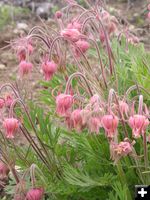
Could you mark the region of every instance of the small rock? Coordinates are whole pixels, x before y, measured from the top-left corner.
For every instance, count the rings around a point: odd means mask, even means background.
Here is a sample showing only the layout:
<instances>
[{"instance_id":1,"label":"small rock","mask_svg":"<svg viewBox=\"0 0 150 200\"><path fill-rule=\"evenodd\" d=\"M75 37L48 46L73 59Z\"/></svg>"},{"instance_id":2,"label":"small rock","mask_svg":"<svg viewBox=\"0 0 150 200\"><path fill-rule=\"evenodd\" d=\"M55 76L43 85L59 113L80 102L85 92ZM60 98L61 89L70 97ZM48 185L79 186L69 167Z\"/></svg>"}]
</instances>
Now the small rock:
<instances>
[{"instance_id":1,"label":"small rock","mask_svg":"<svg viewBox=\"0 0 150 200\"><path fill-rule=\"evenodd\" d=\"M17 23L17 29L19 29L26 30L28 27L28 25L24 23Z\"/></svg>"},{"instance_id":2,"label":"small rock","mask_svg":"<svg viewBox=\"0 0 150 200\"><path fill-rule=\"evenodd\" d=\"M0 64L0 70L4 70L6 67L4 64Z\"/></svg>"}]
</instances>

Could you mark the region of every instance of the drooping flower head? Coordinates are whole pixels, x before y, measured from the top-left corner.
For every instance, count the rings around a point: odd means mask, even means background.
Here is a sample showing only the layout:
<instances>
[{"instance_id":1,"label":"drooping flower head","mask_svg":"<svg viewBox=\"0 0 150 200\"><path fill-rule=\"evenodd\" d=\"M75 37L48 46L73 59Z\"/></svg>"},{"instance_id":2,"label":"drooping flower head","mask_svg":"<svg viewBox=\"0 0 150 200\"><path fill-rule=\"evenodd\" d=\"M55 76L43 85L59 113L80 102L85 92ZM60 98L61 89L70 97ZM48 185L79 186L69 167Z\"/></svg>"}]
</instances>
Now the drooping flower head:
<instances>
[{"instance_id":1,"label":"drooping flower head","mask_svg":"<svg viewBox=\"0 0 150 200\"><path fill-rule=\"evenodd\" d=\"M46 81L52 80L51 79L52 77L57 70L57 65L53 62L55 61L46 61L42 63L42 68L44 75Z\"/></svg>"},{"instance_id":2,"label":"drooping flower head","mask_svg":"<svg viewBox=\"0 0 150 200\"><path fill-rule=\"evenodd\" d=\"M11 45L17 56L20 62L21 61L22 61L26 59L27 55L31 55L32 54L34 49L33 50L33 46L32 43L31 38L27 37L22 37L24 38L20 38L16 40L11 42Z\"/></svg>"},{"instance_id":3,"label":"drooping flower head","mask_svg":"<svg viewBox=\"0 0 150 200\"><path fill-rule=\"evenodd\" d=\"M19 67L19 74L21 78L25 76L26 75L30 74L31 71L33 67L32 63L28 62L24 60L20 62Z\"/></svg>"},{"instance_id":4,"label":"drooping flower head","mask_svg":"<svg viewBox=\"0 0 150 200\"><path fill-rule=\"evenodd\" d=\"M44 195L44 189L42 188L32 188L34 189L30 189L27 193L26 198L25 200L42 200L42 199Z\"/></svg>"},{"instance_id":5,"label":"drooping flower head","mask_svg":"<svg viewBox=\"0 0 150 200\"><path fill-rule=\"evenodd\" d=\"M102 125L105 130L106 134L108 138L113 138L117 130L118 122L119 122L118 117L117 117L113 115L106 115L102 117L101 121Z\"/></svg>"},{"instance_id":6,"label":"drooping flower head","mask_svg":"<svg viewBox=\"0 0 150 200\"><path fill-rule=\"evenodd\" d=\"M89 48L90 46L88 42L84 40L79 40L74 44L76 45L75 49L75 53L77 57L81 56L82 54L81 55L80 50L83 54L86 53L86 52Z\"/></svg>"},{"instance_id":7,"label":"drooping flower head","mask_svg":"<svg viewBox=\"0 0 150 200\"><path fill-rule=\"evenodd\" d=\"M134 115L130 117L129 120L129 125L132 129L132 133L135 138L138 138L142 135L140 134L144 134L149 124L149 120L143 115Z\"/></svg>"},{"instance_id":8,"label":"drooping flower head","mask_svg":"<svg viewBox=\"0 0 150 200\"><path fill-rule=\"evenodd\" d=\"M94 116L96 117L92 116L94 117L90 117L90 119L88 121L88 127L91 133L92 132L99 133L99 129L101 126L101 121L100 117Z\"/></svg>"},{"instance_id":9,"label":"drooping flower head","mask_svg":"<svg viewBox=\"0 0 150 200\"><path fill-rule=\"evenodd\" d=\"M71 120L73 125L73 129L74 127L79 133L82 129L84 124L83 125L82 114L82 110L80 109L75 109L71 114Z\"/></svg>"},{"instance_id":10,"label":"drooping flower head","mask_svg":"<svg viewBox=\"0 0 150 200\"><path fill-rule=\"evenodd\" d=\"M8 175L10 170L9 169L7 165L1 161L0 162L0 180L4 180L3 179L7 178Z\"/></svg>"},{"instance_id":11,"label":"drooping flower head","mask_svg":"<svg viewBox=\"0 0 150 200\"><path fill-rule=\"evenodd\" d=\"M13 139L19 126L19 123L17 119L15 118L6 118L3 123L3 128L4 126L6 138Z\"/></svg>"},{"instance_id":12,"label":"drooping flower head","mask_svg":"<svg viewBox=\"0 0 150 200\"><path fill-rule=\"evenodd\" d=\"M11 94L7 94L5 97L5 105L6 107L10 107L14 99L13 95Z\"/></svg>"},{"instance_id":13,"label":"drooping flower head","mask_svg":"<svg viewBox=\"0 0 150 200\"><path fill-rule=\"evenodd\" d=\"M78 29L76 30L81 31L81 29L82 25L78 22L74 20L72 22L67 25L67 29Z\"/></svg>"},{"instance_id":14,"label":"drooping flower head","mask_svg":"<svg viewBox=\"0 0 150 200\"><path fill-rule=\"evenodd\" d=\"M56 98L56 112L61 116L67 116L71 107L73 103L73 96L71 95L63 94L59 94Z\"/></svg>"},{"instance_id":15,"label":"drooping flower head","mask_svg":"<svg viewBox=\"0 0 150 200\"><path fill-rule=\"evenodd\" d=\"M61 31L61 34L64 38L73 42L77 42L81 37L81 36L80 32L76 29L72 28L74 29L65 29Z\"/></svg>"}]
</instances>

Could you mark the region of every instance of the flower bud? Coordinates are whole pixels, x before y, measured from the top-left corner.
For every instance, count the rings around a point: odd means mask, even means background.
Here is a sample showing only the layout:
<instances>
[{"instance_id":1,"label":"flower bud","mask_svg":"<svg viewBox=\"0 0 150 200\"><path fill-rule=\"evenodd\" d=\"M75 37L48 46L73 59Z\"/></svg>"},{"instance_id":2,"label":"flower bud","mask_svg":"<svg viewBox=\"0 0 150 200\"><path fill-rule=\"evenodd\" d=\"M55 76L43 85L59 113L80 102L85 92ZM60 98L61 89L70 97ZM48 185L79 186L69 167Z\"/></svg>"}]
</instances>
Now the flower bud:
<instances>
[{"instance_id":1,"label":"flower bud","mask_svg":"<svg viewBox=\"0 0 150 200\"><path fill-rule=\"evenodd\" d=\"M6 118L3 123L3 128L4 126L6 138L8 138L13 139L19 126L19 123L17 119L13 118Z\"/></svg>"}]
</instances>

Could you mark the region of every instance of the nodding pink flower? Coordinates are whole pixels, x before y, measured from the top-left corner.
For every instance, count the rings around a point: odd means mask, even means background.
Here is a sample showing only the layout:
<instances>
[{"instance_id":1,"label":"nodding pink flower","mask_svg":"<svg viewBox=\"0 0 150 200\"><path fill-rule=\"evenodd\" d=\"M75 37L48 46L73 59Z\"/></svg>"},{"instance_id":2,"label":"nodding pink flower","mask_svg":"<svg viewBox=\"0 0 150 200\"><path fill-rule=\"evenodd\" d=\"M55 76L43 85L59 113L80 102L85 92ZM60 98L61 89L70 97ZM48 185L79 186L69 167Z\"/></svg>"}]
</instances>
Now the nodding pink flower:
<instances>
[{"instance_id":1,"label":"nodding pink flower","mask_svg":"<svg viewBox=\"0 0 150 200\"><path fill-rule=\"evenodd\" d=\"M60 11L56 11L55 16L58 20L59 19L62 17L62 12Z\"/></svg>"},{"instance_id":2,"label":"nodding pink flower","mask_svg":"<svg viewBox=\"0 0 150 200\"><path fill-rule=\"evenodd\" d=\"M13 139L19 126L19 123L17 119L15 118L6 118L3 123L3 128L4 126L6 138L8 138Z\"/></svg>"},{"instance_id":3,"label":"nodding pink flower","mask_svg":"<svg viewBox=\"0 0 150 200\"><path fill-rule=\"evenodd\" d=\"M123 101L119 101L120 110L122 114L126 114L126 117L129 111L129 107L127 103Z\"/></svg>"},{"instance_id":4,"label":"nodding pink flower","mask_svg":"<svg viewBox=\"0 0 150 200\"><path fill-rule=\"evenodd\" d=\"M51 80L54 74L57 70L57 65L53 62L55 61L47 61L42 63L42 68L45 78L46 82L47 81Z\"/></svg>"},{"instance_id":5,"label":"nodding pink flower","mask_svg":"<svg viewBox=\"0 0 150 200\"><path fill-rule=\"evenodd\" d=\"M89 48L90 46L88 42L84 40L79 40L75 43L77 47L76 49L75 47L75 53L77 57L78 55L78 57L82 55L79 50L80 49L83 54L86 53L86 52Z\"/></svg>"},{"instance_id":6,"label":"nodding pink flower","mask_svg":"<svg viewBox=\"0 0 150 200\"><path fill-rule=\"evenodd\" d=\"M5 100L4 99L0 99L0 109L2 109L3 108L5 104Z\"/></svg>"},{"instance_id":7,"label":"nodding pink flower","mask_svg":"<svg viewBox=\"0 0 150 200\"><path fill-rule=\"evenodd\" d=\"M64 38L69 40L73 42L77 42L81 37L81 36L80 32L76 29L64 29L66 30L62 30L61 33L61 34Z\"/></svg>"},{"instance_id":8,"label":"nodding pink flower","mask_svg":"<svg viewBox=\"0 0 150 200\"><path fill-rule=\"evenodd\" d=\"M8 175L10 170L9 170L8 166L1 161L0 162L0 180L2 180L6 178L7 178Z\"/></svg>"},{"instance_id":9,"label":"nodding pink flower","mask_svg":"<svg viewBox=\"0 0 150 200\"><path fill-rule=\"evenodd\" d=\"M56 112L61 116L67 116L69 113L69 111L73 103L73 96L71 95L63 94L59 94L56 98Z\"/></svg>"},{"instance_id":10,"label":"nodding pink flower","mask_svg":"<svg viewBox=\"0 0 150 200\"><path fill-rule=\"evenodd\" d=\"M117 117L113 115L106 115L102 117L101 121L102 125L105 130L107 137L111 139L112 138L113 138L117 130L118 122L119 122L118 117Z\"/></svg>"},{"instance_id":11,"label":"nodding pink flower","mask_svg":"<svg viewBox=\"0 0 150 200\"><path fill-rule=\"evenodd\" d=\"M100 99L99 95L96 94L94 95L90 98L90 103L92 104L99 103Z\"/></svg>"},{"instance_id":12,"label":"nodding pink flower","mask_svg":"<svg viewBox=\"0 0 150 200\"><path fill-rule=\"evenodd\" d=\"M147 16L150 21L150 11L149 11Z\"/></svg>"},{"instance_id":13,"label":"nodding pink flower","mask_svg":"<svg viewBox=\"0 0 150 200\"><path fill-rule=\"evenodd\" d=\"M82 114L82 110L80 109L75 109L71 114L71 120L73 125L73 129L74 128L78 131L80 132L81 131L83 127Z\"/></svg>"},{"instance_id":14,"label":"nodding pink flower","mask_svg":"<svg viewBox=\"0 0 150 200\"><path fill-rule=\"evenodd\" d=\"M7 94L9 95L6 95L5 100L5 105L6 107L10 107L14 99L12 95L11 94Z\"/></svg>"},{"instance_id":15,"label":"nodding pink flower","mask_svg":"<svg viewBox=\"0 0 150 200\"><path fill-rule=\"evenodd\" d=\"M81 29L82 25L79 23L75 21L73 21L73 22L68 24L67 27L67 29L78 29L76 30L81 31Z\"/></svg>"},{"instance_id":16,"label":"nodding pink flower","mask_svg":"<svg viewBox=\"0 0 150 200\"><path fill-rule=\"evenodd\" d=\"M21 61L25 60L27 55L31 55L34 49L33 48L31 38L27 37L23 37L25 38L20 38L15 41L12 41L12 47L15 51L19 60L20 61Z\"/></svg>"},{"instance_id":17,"label":"nodding pink flower","mask_svg":"<svg viewBox=\"0 0 150 200\"><path fill-rule=\"evenodd\" d=\"M91 133L92 132L99 133L99 129L101 126L101 121L100 117L90 117L90 119L88 121L88 127Z\"/></svg>"},{"instance_id":18,"label":"nodding pink flower","mask_svg":"<svg viewBox=\"0 0 150 200\"><path fill-rule=\"evenodd\" d=\"M144 134L146 130L146 128L147 128L149 124L149 120L143 115L134 115L130 117L129 120L129 125L132 129L132 133L135 138L139 138L141 134Z\"/></svg>"},{"instance_id":19,"label":"nodding pink flower","mask_svg":"<svg viewBox=\"0 0 150 200\"><path fill-rule=\"evenodd\" d=\"M32 63L28 62L24 60L25 61L21 61L19 65L19 74L21 78L26 75L28 75L31 71L33 67Z\"/></svg>"},{"instance_id":20,"label":"nodding pink flower","mask_svg":"<svg viewBox=\"0 0 150 200\"><path fill-rule=\"evenodd\" d=\"M27 193L26 198L25 200L42 200L42 199L44 195L44 189L42 188L32 188L34 189L30 189Z\"/></svg>"}]
</instances>

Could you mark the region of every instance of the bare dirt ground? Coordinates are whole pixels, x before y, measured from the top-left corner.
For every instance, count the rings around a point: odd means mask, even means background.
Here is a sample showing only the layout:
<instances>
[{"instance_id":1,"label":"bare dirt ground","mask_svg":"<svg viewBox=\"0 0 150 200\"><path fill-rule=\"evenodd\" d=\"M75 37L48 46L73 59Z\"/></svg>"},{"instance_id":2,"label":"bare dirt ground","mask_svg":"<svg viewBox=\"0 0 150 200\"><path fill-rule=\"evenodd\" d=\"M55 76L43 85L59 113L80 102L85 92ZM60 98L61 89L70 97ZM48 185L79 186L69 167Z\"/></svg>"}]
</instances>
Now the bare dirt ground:
<instances>
[{"instance_id":1,"label":"bare dirt ground","mask_svg":"<svg viewBox=\"0 0 150 200\"><path fill-rule=\"evenodd\" d=\"M128 8L127 2L118 1L114 0L109 0L107 5L108 5L109 10L123 23L124 23L128 22L129 24L130 29L139 37L141 42L144 42L145 46L149 51L150 48L150 34L148 22L146 19L146 8L148 4L146 0L135 0L131 6L132 7ZM0 85L3 83L12 81L15 79L17 72L18 63L16 58L9 49L11 48L7 48L6 50L0 50ZM27 17L21 19L20 21L26 24L27 26L24 31L16 26L17 25L9 25L4 28L0 33L0 48L1 48L7 45L6 41L9 41L17 37L24 32L28 32L34 25L40 24L40 22L36 20L35 20L33 16L25 16ZM37 87L37 81L41 76L40 70L37 74L37 70L32 76L31 80L29 81L30 87Z\"/></svg>"}]
</instances>

